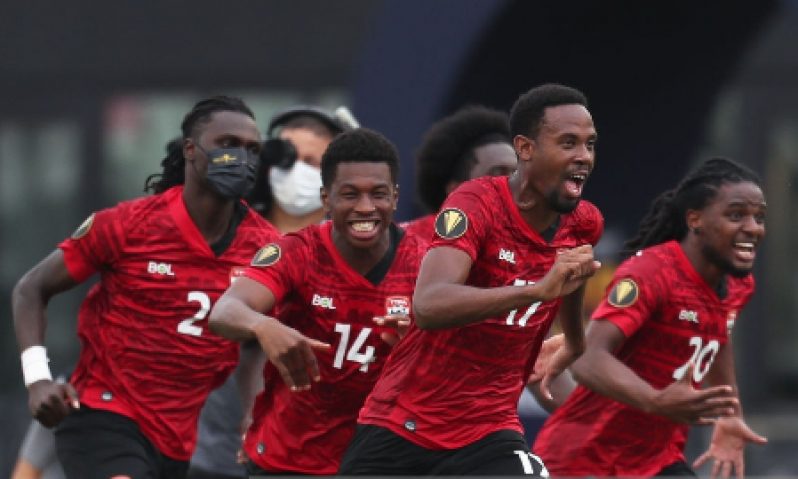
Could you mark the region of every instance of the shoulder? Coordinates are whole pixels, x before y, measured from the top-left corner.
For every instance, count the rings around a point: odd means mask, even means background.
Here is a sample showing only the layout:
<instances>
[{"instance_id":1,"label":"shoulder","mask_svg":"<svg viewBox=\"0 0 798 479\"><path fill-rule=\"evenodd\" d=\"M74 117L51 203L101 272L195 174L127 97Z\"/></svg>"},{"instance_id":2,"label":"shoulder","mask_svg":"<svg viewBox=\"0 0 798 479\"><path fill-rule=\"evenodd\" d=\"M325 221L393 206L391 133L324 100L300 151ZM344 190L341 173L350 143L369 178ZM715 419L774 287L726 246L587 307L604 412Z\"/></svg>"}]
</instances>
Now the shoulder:
<instances>
[{"instance_id":1,"label":"shoulder","mask_svg":"<svg viewBox=\"0 0 798 479\"><path fill-rule=\"evenodd\" d=\"M592 203L586 200L581 200L574 211L569 214L571 226L576 235L593 244L597 243L604 229L604 219L599 209Z\"/></svg>"}]
</instances>

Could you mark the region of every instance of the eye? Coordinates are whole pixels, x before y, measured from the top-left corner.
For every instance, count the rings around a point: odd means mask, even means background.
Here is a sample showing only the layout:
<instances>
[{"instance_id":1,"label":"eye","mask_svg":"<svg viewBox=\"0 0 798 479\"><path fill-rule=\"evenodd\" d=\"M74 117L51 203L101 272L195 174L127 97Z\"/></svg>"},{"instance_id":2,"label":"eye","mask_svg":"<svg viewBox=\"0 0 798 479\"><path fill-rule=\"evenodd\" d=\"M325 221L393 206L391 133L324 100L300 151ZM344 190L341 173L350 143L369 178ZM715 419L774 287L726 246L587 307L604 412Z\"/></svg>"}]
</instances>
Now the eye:
<instances>
[{"instance_id":1,"label":"eye","mask_svg":"<svg viewBox=\"0 0 798 479\"><path fill-rule=\"evenodd\" d=\"M595 140L591 140L587 142L586 146L589 151L594 151L596 142Z\"/></svg>"},{"instance_id":2,"label":"eye","mask_svg":"<svg viewBox=\"0 0 798 479\"><path fill-rule=\"evenodd\" d=\"M741 212L737 211L733 211L728 214L729 219L733 221L738 221L742 220L743 216Z\"/></svg>"},{"instance_id":3,"label":"eye","mask_svg":"<svg viewBox=\"0 0 798 479\"><path fill-rule=\"evenodd\" d=\"M575 145L575 141L572 139L567 139L563 141L562 144L564 148L569 149L573 148Z\"/></svg>"},{"instance_id":4,"label":"eye","mask_svg":"<svg viewBox=\"0 0 798 479\"><path fill-rule=\"evenodd\" d=\"M754 215L755 217L755 221L759 224L763 224L765 223L766 215L765 213L758 213Z\"/></svg>"}]
</instances>

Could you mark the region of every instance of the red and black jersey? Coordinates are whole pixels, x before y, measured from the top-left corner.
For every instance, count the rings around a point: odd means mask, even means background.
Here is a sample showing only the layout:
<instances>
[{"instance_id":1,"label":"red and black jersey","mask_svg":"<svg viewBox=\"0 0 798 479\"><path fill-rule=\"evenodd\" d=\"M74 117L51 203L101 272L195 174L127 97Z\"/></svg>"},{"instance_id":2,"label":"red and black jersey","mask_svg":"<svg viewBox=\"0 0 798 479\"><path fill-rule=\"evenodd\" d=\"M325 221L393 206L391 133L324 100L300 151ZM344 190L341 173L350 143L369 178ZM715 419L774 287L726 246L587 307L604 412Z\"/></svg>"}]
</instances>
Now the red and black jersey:
<instances>
[{"instance_id":1,"label":"red and black jersey","mask_svg":"<svg viewBox=\"0 0 798 479\"><path fill-rule=\"evenodd\" d=\"M470 444L495 431L507 429L523 432L517 413L518 400L533 366L541 344L562 301L558 300L539 303L462 327L428 331L412 328L407 337L396 346L381 377L360 414L359 422L387 428L410 441L428 449L455 449ZM556 250L597 243L603 228L603 219L595 206L583 200L572 213L562 215L552 241L546 241L524 221L512 197L507 177L481 178L464 183L448 197L436 219L436 236L430 248L451 247L462 250L472 258L473 264L465 284L480 288L489 288L532 283L542 278L554 264Z\"/></svg>"},{"instance_id":2,"label":"red and black jersey","mask_svg":"<svg viewBox=\"0 0 798 479\"><path fill-rule=\"evenodd\" d=\"M78 332L82 346L78 364L71 378L84 405L125 415L136 421L143 432L163 454L178 460L189 460L195 445L197 420L207 395L224 381L237 362L238 344L211 333L207 326L207 316L213 304L248 263L260 246L278 237L279 233L269 223L241 204L241 218L231 242L219 256L213 252L189 216L182 198L182 187L174 187L161 194L126 202L91 215L71 237L60 244L69 274L77 281L83 281L98 271L102 279L90 290L79 311Z\"/></svg>"},{"instance_id":3,"label":"red and black jersey","mask_svg":"<svg viewBox=\"0 0 798 479\"><path fill-rule=\"evenodd\" d=\"M726 283L727 293L723 299L699 276L677 242L671 241L646 249L624 262L618 269L604 299L593 315L593 320L607 320L618 326L627 338L616 356L636 374L657 389L663 388L684 375L691 361L696 364L692 379L695 386L699 386L718 352L725 344L738 313L753 294L754 283L751 275L741 279L729 277ZM683 451L689 427L660 416L652 415L594 392L579 385L563 405L551 416L538 436L534 448L552 474L560 476L651 476L670 464L684 459Z\"/></svg>"},{"instance_id":4,"label":"red and black jersey","mask_svg":"<svg viewBox=\"0 0 798 479\"><path fill-rule=\"evenodd\" d=\"M408 222L401 223L400 225L408 235L416 235L425 241L430 242L435 238L434 227L436 215L434 214L430 214Z\"/></svg>"},{"instance_id":5,"label":"red and black jersey","mask_svg":"<svg viewBox=\"0 0 798 479\"><path fill-rule=\"evenodd\" d=\"M327 222L285 236L275 243L264 247L244 274L266 286L276 297L280 321L307 336L330 344L330 351L315 351L322 380L312 384L310 391L291 392L270 362L264 370L265 391L257 398L253 413L253 423L246 436L245 449L249 457L265 470L321 474L335 474L345 450L354 433L358 411L382 370L391 349L379 336L388 329L375 325L373 318L390 314L410 314L412 294L425 244L414 236L406 235L400 240L387 272L376 284L353 270L340 254L332 242L332 222ZM400 230L394 227L392 234L398 235Z\"/></svg>"}]
</instances>

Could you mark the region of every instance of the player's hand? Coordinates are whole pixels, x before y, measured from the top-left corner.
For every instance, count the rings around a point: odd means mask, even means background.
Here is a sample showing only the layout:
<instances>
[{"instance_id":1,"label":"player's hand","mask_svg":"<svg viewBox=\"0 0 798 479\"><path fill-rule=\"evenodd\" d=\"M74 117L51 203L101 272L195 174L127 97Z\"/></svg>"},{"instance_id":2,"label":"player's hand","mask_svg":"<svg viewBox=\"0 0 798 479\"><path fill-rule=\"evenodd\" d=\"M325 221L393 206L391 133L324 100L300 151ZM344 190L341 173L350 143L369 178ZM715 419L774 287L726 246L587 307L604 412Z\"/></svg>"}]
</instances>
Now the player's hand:
<instances>
[{"instance_id":1,"label":"player's hand","mask_svg":"<svg viewBox=\"0 0 798 479\"><path fill-rule=\"evenodd\" d=\"M571 249L562 250L558 252L554 263L551 268L543 278L533 286L537 290L539 301L548 301L569 294L577 289L600 268L601 263L594 260L592 246L588 244Z\"/></svg>"},{"instance_id":2,"label":"player's hand","mask_svg":"<svg viewBox=\"0 0 798 479\"><path fill-rule=\"evenodd\" d=\"M551 392L551 386L555 379L565 372L566 369L581 355L582 351L574 351L567 342L563 341L561 346L555 351L544 367L544 372L539 386L541 395L550 402L555 400Z\"/></svg>"},{"instance_id":3,"label":"player's hand","mask_svg":"<svg viewBox=\"0 0 798 479\"><path fill-rule=\"evenodd\" d=\"M48 380L40 380L30 385L28 389L29 395L29 408L33 417L39 421L42 425L48 428L52 428L58 424L74 409L79 409L80 405L77 392L71 384L62 382L56 382Z\"/></svg>"},{"instance_id":4,"label":"player's hand","mask_svg":"<svg viewBox=\"0 0 798 479\"><path fill-rule=\"evenodd\" d=\"M312 381L318 382L321 378L317 361L313 350L328 350L332 347L326 343L304 336L300 332L281 323L273 318L268 318L255 328L255 334L268 359L277 369L288 387L295 392L310 389Z\"/></svg>"},{"instance_id":5,"label":"player's hand","mask_svg":"<svg viewBox=\"0 0 798 479\"><path fill-rule=\"evenodd\" d=\"M747 443L766 444L768 439L753 432L739 416L720 418L716 421L711 442L709 449L698 458L693 464L693 468L698 468L711 459L714 460L711 473L711 479L715 479L718 475L724 479L728 479L734 470L738 479L744 478L744 448Z\"/></svg>"},{"instance_id":6,"label":"player's hand","mask_svg":"<svg viewBox=\"0 0 798 479\"><path fill-rule=\"evenodd\" d=\"M534 384L542 380L545 374L547 366L556 352L564 343L564 335L561 333L548 338L543 342L539 353L533 368L533 372L529 377L527 382L528 386Z\"/></svg>"},{"instance_id":7,"label":"player's hand","mask_svg":"<svg viewBox=\"0 0 798 479\"><path fill-rule=\"evenodd\" d=\"M388 315L375 317L372 319L377 325L392 328L394 331L385 331L380 334L381 339L391 346L393 347L396 343L406 335L410 327L411 321L410 317L407 315Z\"/></svg>"},{"instance_id":8,"label":"player's hand","mask_svg":"<svg viewBox=\"0 0 798 479\"><path fill-rule=\"evenodd\" d=\"M653 400L653 406L650 412L664 416L676 422L705 425L714 423L718 417L732 416L739 407L739 400L734 396L732 388L726 385L717 386L699 390L694 388L691 381L695 367L695 363L690 363L683 377L661 390Z\"/></svg>"}]
</instances>

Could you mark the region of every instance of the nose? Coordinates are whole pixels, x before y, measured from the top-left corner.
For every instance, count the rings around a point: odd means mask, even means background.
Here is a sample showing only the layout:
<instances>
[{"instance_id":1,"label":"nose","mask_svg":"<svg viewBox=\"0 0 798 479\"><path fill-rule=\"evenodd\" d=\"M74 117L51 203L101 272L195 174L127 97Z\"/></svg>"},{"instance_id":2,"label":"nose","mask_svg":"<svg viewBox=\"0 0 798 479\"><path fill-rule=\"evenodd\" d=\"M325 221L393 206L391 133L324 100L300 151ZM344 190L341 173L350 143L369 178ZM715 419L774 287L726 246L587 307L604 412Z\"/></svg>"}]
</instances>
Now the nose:
<instances>
[{"instance_id":1,"label":"nose","mask_svg":"<svg viewBox=\"0 0 798 479\"><path fill-rule=\"evenodd\" d=\"M370 213L376 210L376 207L369 194L359 194L358 198L354 208L356 212L361 213Z\"/></svg>"},{"instance_id":2,"label":"nose","mask_svg":"<svg viewBox=\"0 0 798 479\"><path fill-rule=\"evenodd\" d=\"M765 232L765 224L761 221L757 221L757 218L752 215L747 215L744 220L742 226L743 231L747 233L756 237L760 237L764 236Z\"/></svg>"},{"instance_id":3,"label":"nose","mask_svg":"<svg viewBox=\"0 0 798 479\"><path fill-rule=\"evenodd\" d=\"M575 162L581 165L585 165L592 169L594 163L595 155L595 151L588 147L587 143L582 143L576 150Z\"/></svg>"}]
</instances>

